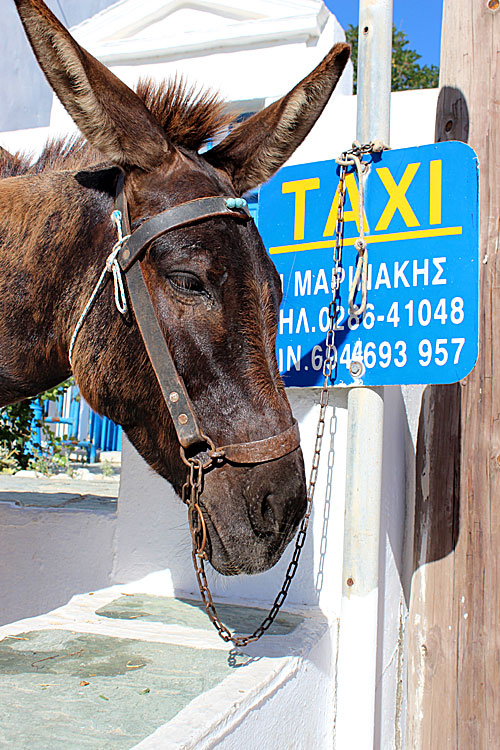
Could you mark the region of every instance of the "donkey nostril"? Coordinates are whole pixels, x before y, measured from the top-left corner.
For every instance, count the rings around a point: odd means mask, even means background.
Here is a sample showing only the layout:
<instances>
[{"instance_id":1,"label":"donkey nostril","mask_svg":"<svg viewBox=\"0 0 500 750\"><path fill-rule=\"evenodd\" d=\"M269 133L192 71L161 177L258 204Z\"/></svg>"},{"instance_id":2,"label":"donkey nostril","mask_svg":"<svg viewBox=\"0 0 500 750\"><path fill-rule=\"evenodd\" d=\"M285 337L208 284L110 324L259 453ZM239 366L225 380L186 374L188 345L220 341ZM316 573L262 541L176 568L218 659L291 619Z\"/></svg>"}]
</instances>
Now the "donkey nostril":
<instances>
[{"instance_id":1,"label":"donkey nostril","mask_svg":"<svg viewBox=\"0 0 500 750\"><path fill-rule=\"evenodd\" d=\"M273 504L275 500L273 493L267 493L262 501L261 508L261 513L264 526L271 530L275 528L276 524L276 519Z\"/></svg>"},{"instance_id":2,"label":"donkey nostril","mask_svg":"<svg viewBox=\"0 0 500 750\"><path fill-rule=\"evenodd\" d=\"M302 472L290 472L288 477L284 471L274 476L269 476L269 467L260 469L254 469L247 476L242 488L242 492L249 523L256 537L263 542L270 545L284 544L290 538L304 514L306 507L306 495ZM294 463L291 468L297 469ZM284 469L291 467L285 464Z\"/></svg>"}]
</instances>

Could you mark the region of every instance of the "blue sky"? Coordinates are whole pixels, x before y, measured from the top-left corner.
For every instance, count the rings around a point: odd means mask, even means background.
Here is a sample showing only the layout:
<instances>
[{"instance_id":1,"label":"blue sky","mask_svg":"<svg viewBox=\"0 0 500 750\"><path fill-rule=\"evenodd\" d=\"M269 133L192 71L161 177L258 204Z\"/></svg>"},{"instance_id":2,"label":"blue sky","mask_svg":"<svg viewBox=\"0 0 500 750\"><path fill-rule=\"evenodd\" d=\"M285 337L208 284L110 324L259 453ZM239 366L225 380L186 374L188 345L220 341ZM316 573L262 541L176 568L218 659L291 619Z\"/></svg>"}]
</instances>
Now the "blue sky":
<instances>
[{"instance_id":1,"label":"blue sky","mask_svg":"<svg viewBox=\"0 0 500 750\"><path fill-rule=\"evenodd\" d=\"M410 42L409 47L421 55L420 64L432 64L439 65L442 7L442 0L419 0L415 2L411 0L393 0L393 19L397 29L405 31ZM358 10L359 6L357 0L325 0L326 5L332 10L341 24L345 29L349 24L358 25Z\"/></svg>"}]
</instances>

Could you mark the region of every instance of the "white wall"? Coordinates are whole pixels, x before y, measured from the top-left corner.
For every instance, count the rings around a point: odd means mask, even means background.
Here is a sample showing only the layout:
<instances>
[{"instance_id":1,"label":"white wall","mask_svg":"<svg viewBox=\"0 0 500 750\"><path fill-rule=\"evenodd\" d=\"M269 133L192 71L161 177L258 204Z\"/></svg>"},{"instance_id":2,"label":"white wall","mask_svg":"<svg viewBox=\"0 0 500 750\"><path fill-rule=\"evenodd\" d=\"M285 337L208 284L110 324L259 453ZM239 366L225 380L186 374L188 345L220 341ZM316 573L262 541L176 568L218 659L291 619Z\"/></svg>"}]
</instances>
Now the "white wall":
<instances>
[{"instance_id":1,"label":"white wall","mask_svg":"<svg viewBox=\"0 0 500 750\"><path fill-rule=\"evenodd\" d=\"M116 516L113 512L63 509L43 509L31 507L17 507L12 503L0 502L0 624L11 622L44 613L64 604L76 593L88 591L109 585L115 548L114 543Z\"/></svg>"},{"instance_id":2,"label":"white wall","mask_svg":"<svg viewBox=\"0 0 500 750\"><path fill-rule=\"evenodd\" d=\"M211 54L166 62L137 63L125 65L110 65L111 70L129 86L134 87L139 79L147 77L157 81L168 79L183 78L198 89L209 89L218 91L223 99L229 102L242 102L254 100L273 101L288 92L320 62L334 43L345 39L344 32L333 15L329 14L318 42L309 45L303 42L272 44L268 42L251 49L245 49L246 41L242 39L242 49L216 51ZM51 131L65 133L75 128L72 121L58 100L54 98L50 122ZM334 96L350 95L352 91L352 66L350 62L337 86Z\"/></svg>"},{"instance_id":3,"label":"white wall","mask_svg":"<svg viewBox=\"0 0 500 750\"><path fill-rule=\"evenodd\" d=\"M404 539L406 512L406 462L412 463L412 440L401 388L384 388L384 456L383 463L376 719L377 748L388 750L400 747L397 740L404 736L405 708L403 687L405 679L405 634L407 610L403 586L404 570ZM125 443L116 540L117 553L112 581L119 583L137 579L156 570L155 590L164 594L198 594L190 557L190 540L185 509L166 482L152 473L129 443ZM319 607L331 623L329 640L333 662L318 665L331 674L335 684L330 700L334 700L337 690L335 665L338 621L341 614L343 529L347 425L347 389L337 387L331 393L311 527L297 576L290 590L287 605ZM210 570L209 581L216 599L234 602L250 601L270 605L280 588L291 553L290 547L277 566L265 574L224 578ZM296 389L287 390L300 430L307 475L311 464L318 412L318 389ZM357 683L358 674L343 677ZM338 750L352 750L348 745L338 744Z\"/></svg>"},{"instance_id":4,"label":"white wall","mask_svg":"<svg viewBox=\"0 0 500 750\"><path fill-rule=\"evenodd\" d=\"M292 156L287 164L298 164L335 158L344 150L350 147L355 138L357 97L339 93L331 101L309 135ZM397 92L391 94L391 139L390 144L393 149L410 147L434 142L434 127L438 90L433 89ZM64 134L73 128L72 120L59 119L59 105L53 104L54 127L0 132L0 145L13 151L25 149L35 154L39 152L48 137L64 127ZM274 99L268 96L265 103L269 103ZM246 99L252 99L249 91Z\"/></svg>"},{"instance_id":5,"label":"white wall","mask_svg":"<svg viewBox=\"0 0 500 750\"><path fill-rule=\"evenodd\" d=\"M177 60L144 62L141 57L141 49L148 40L132 37L137 59L129 59L126 65L111 65L111 70L129 85L133 87L141 77L149 77L156 81L182 76L189 84L201 89L209 88L216 91L228 102L271 101L285 94L317 65L335 42L344 40L344 33L335 17L321 8L321 3L312 3L318 13L317 38L290 43L273 37L263 38L257 43L244 36L248 31L243 25L241 31L241 44L239 48L232 46L225 48L223 42L210 54L194 54ZM54 95L51 111L49 132L46 128L0 132L0 144L9 149L26 148L31 151L38 152L48 133L52 136L76 131L74 123ZM352 65L349 63L336 89L335 96L348 95L352 90ZM182 19L186 29L190 29L190 23L197 24L198 10L185 8ZM85 24L74 29L78 38L83 37L84 42L93 50L89 37ZM211 33L207 32L207 45L210 40Z\"/></svg>"},{"instance_id":6,"label":"white wall","mask_svg":"<svg viewBox=\"0 0 500 750\"><path fill-rule=\"evenodd\" d=\"M52 93L41 71L30 47L21 23L14 3L9 0L2 0L0 4L1 13L0 38L0 95L2 103L0 110L0 130L11 130L23 128L48 126L52 101ZM44 0L49 8L66 24L75 24L114 2L114 0L52 0Z\"/></svg>"},{"instance_id":7,"label":"white wall","mask_svg":"<svg viewBox=\"0 0 500 750\"><path fill-rule=\"evenodd\" d=\"M129 444L125 444L116 529L112 533L108 522L97 519L63 521L55 516L42 521L8 522L8 569L17 570L8 602L21 617L60 603L66 595L112 582L126 582L158 570L158 588L164 593L197 593L190 560L190 544L185 510L166 482L151 472ZM376 747L385 750L402 747L405 717L404 689L406 668L405 637L407 610L404 537L406 528L411 537L412 506L406 507L405 491L411 502L414 452L421 388L385 388L385 426L379 620L376 713ZM329 455L323 456L312 527L297 578L290 591L289 604L319 606L331 622L330 642L336 643L341 594L346 427L345 390L335 389L332 396L337 421ZM308 138L291 159L294 163L331 158L350 145L355 133L356 97L339 96L330 104ZM436 90L397 93L392 95L391 143L395 148L432 142L437 94ZM237 601L271 602L280 586L290 551L274 569L258 577L223 578L215 573L209 575L217 597ZM306 459L309 466L317 411L317 390L298 389L289 391L295 414L299 420ZM96 557L90 567L86 566L87 556L73 551L79 522L85 539L93 539L87 550ZM334 652L332 664L323 666L329 671L337 660ZM114 533L115 555L109 554ZM9 135L0 140L9 148ZM56 576L64 565L64 579ZM352 750L339 744L337 750ZM325 571L320 587L320 570ZM34 585L25 585L31 577ZM327 488L329 474L333 479Z\"/></svg>"}]
</instances>

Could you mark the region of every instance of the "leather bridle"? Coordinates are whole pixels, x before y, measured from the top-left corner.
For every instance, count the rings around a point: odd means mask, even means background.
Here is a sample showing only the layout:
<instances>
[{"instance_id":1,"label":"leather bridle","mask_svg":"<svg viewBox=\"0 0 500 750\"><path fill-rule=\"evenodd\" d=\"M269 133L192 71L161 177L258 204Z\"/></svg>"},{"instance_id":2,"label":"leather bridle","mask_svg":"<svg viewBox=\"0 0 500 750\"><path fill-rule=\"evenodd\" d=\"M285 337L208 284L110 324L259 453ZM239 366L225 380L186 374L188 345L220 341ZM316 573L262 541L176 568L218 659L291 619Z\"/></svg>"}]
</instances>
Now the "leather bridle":
<instances>
[{"instance_id":1,"label":"leather bridle","mask_svg":"<svg viewBox=\"0 0 500 750\"><path fill-rule=\"evenodd\" d=\"M117 256L118 262L124 274L134 315L149 358L174 425L184 462L190 464L185 455L187 450L192 454L194 446L199 446L208 457L202 465L202 469L226 461L239 464L254 464L268 462L282 457L296 450L300 444L300 436L296 419L284 432L259 440L216 447L210 437L201 430L192 404L183 381L179 375L158 321L141 269L141 259L152 242L166 233L202 221L216 217L225 217L239 221L251 221L250 214L244 200L218 196L200 198L174 206L143 222L135 230L131 231L128 206L124 188L124 178L122 174L117 187L116 208L120 214L122 235L126 237Z\"/></svg>"}]
</instances>

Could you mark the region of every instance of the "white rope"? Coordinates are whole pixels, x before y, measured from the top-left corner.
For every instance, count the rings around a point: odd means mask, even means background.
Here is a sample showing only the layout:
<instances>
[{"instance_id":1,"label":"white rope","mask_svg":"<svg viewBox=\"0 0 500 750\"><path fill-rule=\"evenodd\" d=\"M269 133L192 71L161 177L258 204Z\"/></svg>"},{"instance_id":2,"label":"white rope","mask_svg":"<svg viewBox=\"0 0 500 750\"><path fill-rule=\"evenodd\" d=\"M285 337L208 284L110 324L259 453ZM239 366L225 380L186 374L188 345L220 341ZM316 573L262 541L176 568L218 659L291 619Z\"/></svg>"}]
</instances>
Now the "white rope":
<instances>
[{"instance_id":1,"label":"white rope","mask_svg":"<svg viewBox=\"0 0 500 750\"><path fill-rule=\"evenodd\" d=\"M113 273L114 289L115 303L118 310L122 315L126 313L127 309L127 304L123 281L120 267L116 256L122 246L122 242L119 242L108 258L106 262L106 271Z\"/></svg>"},{"instance_id":2,"label":"white rope","mask_svg":"<svg viewBox=\"0 0 500 750\"><path fill-rule=\"evenodd\" d=\"M79 319L74 330L70 343L69 350L69 359L71 367L73 368L73 363L72 359L73 351L78 335L86 318L94 303L107 272L113 274L115 304L118 310L122 315L126 313L127 309L127 304L121 269L118 262L117 257L120 250L125 241L131 236L129 235L124 236L122 232L121 221L121 213L115 210L111 216L117 227L118 239L106 261L105 266Z\"/></svg>"}]
</instances>

